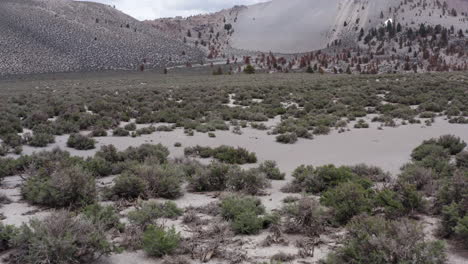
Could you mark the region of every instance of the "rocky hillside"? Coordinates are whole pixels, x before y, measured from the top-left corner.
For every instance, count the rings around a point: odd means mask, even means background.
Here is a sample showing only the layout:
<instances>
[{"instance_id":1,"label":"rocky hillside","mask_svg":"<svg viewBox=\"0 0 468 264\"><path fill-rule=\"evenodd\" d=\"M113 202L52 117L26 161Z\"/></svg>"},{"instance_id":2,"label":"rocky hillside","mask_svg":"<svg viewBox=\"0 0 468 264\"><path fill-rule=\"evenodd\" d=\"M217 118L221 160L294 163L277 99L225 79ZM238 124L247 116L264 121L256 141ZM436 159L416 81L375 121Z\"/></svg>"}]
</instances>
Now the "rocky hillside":
<instances>
[{"instance_id":1,"label":"rocky hillside","mask_svg":"<svg viewBox=\"0 0 468 264\"><path fill-rule=\"evenodd\" d=\"M239 6L212 14L181 18L162 19L147 22L154 27L171 34L194 46L203 47L207 53L208 58L225 58L227 63L239 61L252 62L259 68L290 70L312 65L317 70L322 67L324 71L357 71L364 72L387 71L419 68L419 71L431 69L463 69L467 67L468 41L468 0L301 0L275 0L265 3L249 6ZM386 64L384 68L378 65L392 60L396 62ZM232 70L242 70L236 66ZM349 61L355 56L354 63ZM361 67L356 67L362 60Z\"/></svg>"},{"instance_id":2,"label":"rocky hillside","mask_svg":"<svg viewBox=\"0 0 468 264\"><path fill-rule=\"evenodd\" d=\"M199 49L185 45L181 40L176 40L146 24L139 21L109 6L95 3L79 2L68 0L0 0L0 75L36 73L117 69L140 69L144 64L146 68L163 67L191 62L200 62L205 56Z\"/></svg>"}]
</instances>

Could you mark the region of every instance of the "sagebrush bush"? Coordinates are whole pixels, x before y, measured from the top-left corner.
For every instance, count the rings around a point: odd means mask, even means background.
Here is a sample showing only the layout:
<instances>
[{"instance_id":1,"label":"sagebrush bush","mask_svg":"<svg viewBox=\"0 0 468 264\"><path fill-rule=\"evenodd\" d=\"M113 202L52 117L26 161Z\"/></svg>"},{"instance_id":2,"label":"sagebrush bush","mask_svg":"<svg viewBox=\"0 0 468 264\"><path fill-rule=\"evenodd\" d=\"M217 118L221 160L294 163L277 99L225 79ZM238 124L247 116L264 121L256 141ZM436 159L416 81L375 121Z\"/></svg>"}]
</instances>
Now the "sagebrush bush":
<instances>
[{"instance_id":1,"label":"sagebrush bush","mask_svg":"<svg viewBox=\"0 0 468 264\"><path fill-rule=\"evenodd\" d=\"M255 153L250 152L245 149L240 147L236 148L228 146L221 146L213 149L209 147L194 146L196 147L189 147L184 149L185 156L198 156L202 158L208 158L212 157L218 160L218 161L230 164L238 164L240 165L250 163L257 163L257 158Z\"/></svg>"},{"instance_id":2,"label":"sagebrush bush","mask_svg":"<svg viewBox=\"0 0 468 264\"><path fill-rule=\"evenodd\" d=\"M368 188L373 185L371 181L354 173L349 167L336 167L333 165L328 165L315 168L311 166L302 165L295 169L292 175L294 179L292 183L284 191L298 192L303 191L314 194L323 192L344 182L351 181L358 183L364 187Z\"/></svg>"},{"instance_id":3,"label":"sagebrush bush","mask_svg":"<svg viewBox=\"0 0 468 264\"><path fill-rule=\"evenodd\" d=\"M298 137L296 133L286 133L284 134L279 135L276 137L276 141L280 143L289 144L293 144L297 142L298 138Z\"/></svg>"},{"instance_id":4,"label":"sagebrush bush","mask_svg":"<svg viewBox=\"0 0 468 264\"><path fill-rule=\"evenodd\" d=\"M106 129L102 128L96 128L88 135L91 137L106 137L108 134Z\"/></svg>"},{"instance_id":5,"label":"sagebrush bush","mask_svg":"<svg viewBox=\"0 0 468 264\"><path fill-rule=\"evenodd\" d=\"M468 151L464 151L460 153L456 156L456 163L457 167L465 169L468 169Z\"/></svg>"},{"instance_id":6,"label":"sagebrush bush","mask_svg":"<svg viewBox=\"0 0 468 264\"><path fill-rule=\"evenodd\" d=\"M228 171L227 178L227 186L228 190L235 192L241 192L245 194L252 195L259 195L263 193L264 189L270 186L270 182L262 172L257 169L251 169L245 170L238 167L233 167Z\"/></svg>"},{"instance_id":7,"label":"sagebrush bush","mask_svg":"<svg viewBox=\"0 0 468 264\"><path fill-rule=\"evenodd\" d=\"M191 191L198 192L223 191L227 188L228 173L232 166L223 163L213 162L207 167L198 167L193 174L189 179L189 186L188 186Z\"/></svg>"},{"instance_id":8,"label":"sagebrush bush","mask_svg":"<svg viewBox=\"0 0 468 264\"><path fill-rule=\"evenodd\" d=\"M154 224L154 221L160 218L168 218L175 219L183 214L183 210L177 207L177 205L173 202L168 201L164 203L152 202L148 202L144 203L141 207L133 211L129 212L128 217L129 221L133 224L143 227L143 228L150 224Z\"/></svg>"},{"instance_id":9,"label":"sagebrush bush","mask_svg":"<svg viewBox=\"0 0 468 264\"><path fill-rule=\"evenodd\" d=\"M55 142L55 138L52 134L44 133L35 133L32 135L26 133L23 137L24 142L29 145L35 147L46 147L47 145Z\"/></svg>"},{"instance_id":10,"label":"sagebrush bush","mask_svg":"<svg viewBox=\"0 0 468 264\"><path fill-rule=\"evenodd\" d=\"M0 222L0 252L2 252L9 249L13 247L13 240L17 234L18 230L17 228L11 225L4 225L4 224Z\"/></svg>"},{"instance_id":11,"label":"sagebrush bush","mask_svg":"<svg viewBox=\"0 0 468 264\"><path fill-rule=\"evenodd\" d=\"M96 198L96 191L95 180L92 174L78 165L72 165L64 163L66 164L61 164L51 172L39 170L27 179L21 189L22 196L28 201L34 204L43 205L54 207L81 207L93 203Z\"/></svg>"},{"instance_id":12,"label":"sagebrush bush","mask_svg":"<svg viewBox=\"0 0 468 264\"><path fill-rule=\"evenodd\" d=\"M334 188L330 189L321 195L320 203L333 209L333 214L336 222L340 224L345 224L353 217L362 213L370 213L373 207L373 202L372 191L364 188L362 185L352 182L346 182L340 184Z\"/></svg>"},{"instance_id":13,"label":"sagebrush bush","mask_svg":"<svg viewBox=\"0 0 468 264\"><path fill-rule=\"evenodd\" d=\"M267 178L273 180L284 180L285 178L285 174L280 172L280 171L275 161L266 161L260 165L258 169L258 170L266 175Z\"/></svg>"},{"instance_id":14,"label":"sagebrush bush","mask_svg":"<svg viewBox=\"0 0 468 264\"><path fill-rule=\"evenodd\" d=\"M157 197L169 199L175 199L181 197L183 194L182 187L182 183L185 175L182 169L174 164L162 164L160 165L142 165L134 169L135 176L143 180L145 184L145 196L149 198L157 198Z\"/></svg>"},{"instance_id":15,"label":"sagebrush bush","mask_svg":"<svg viewBox=\"0 0 468 264\"><path fill-rule=\"evenodd\" d=\"M329 218L328 213L318 202L311 198L304 197L296 201L288 204L287 204L282 208L281 212L284 217L284 224L285 232L290 233L295 233L308 235L313 237L318 235L323 232L326 224L327 219Z\"/></svg>"},{"instance_id":16,"label":"sagebrush bush","mask_svg":"<svg viewBox=\"0 0 468 264\"><path fill-rule=\"evenodd\" d=\"M234 231L238 234L255 234L265 227L265 218L260 216L266 211L262 205L260 200L250 197L242 197L230 196L225 198L221 202L221 213L223 217L231 222L231 226Z\"/></svg>"},{"instance_id":17,"label":"sagebrush bush","mask_svg":"<svg viewBox=\"0 0 468 264\"><path fill-rule=\"evenodd\" d=\"M166 163L168 157L170 153L166 147L161 144L154 145L148 144L144 144L138 147L130 147L121 154L125 160L134 160L140 162L144 162L147 158L151 157L156 159L160 163Z\"/></svg>"},{"instance_id":18,"label":"sagebrush bush","mask_svg":"<svg viewBox=\"0 0 468 264\"><path fill-rule=\"evenodd\" d=\"M114 129L112 134L114 135L112 136L119 137L126 137L130 135L130 132L127 130L123 128L119 127L115 129Z\"/></svg>"},{"instance_id":19,"label":"sagebrush bush","mask_svg":"<svg viewBox=\"0 0 468 264\"><path fill-rule=\"evenodd\" d=\"M97 204L93 204L85 207L82 212L83 216L91 221L95 225L99 225L103 226L105 230L108 230L114 228L119 230L123 229L123 224L120 223L119 216L116 210L113 206L104 206Z\"/></svg>"},{"instance_id":20,"label":"sagebrush bush","mask_svg":"<svg viewBox=\"0 0 468 264\"><path fill-rule=\"evenodd\" d=\"M114 184L111 188L111 194L120 198L129 199L136 198L144 194L146 188L146 184L144 180L136 176L129 173L125 173L115 177Z\"/></svg>"},{"instance_id":21,"label":"sagebrush bush","mask_svg":"<svg viewBox=\"0 0 468 264\"><path fill-rule=\"evenodd\" d=\"M326 259L321 262L325 264L354 263L387 263L391 260L395 260L398 263L428 264L441 264L446 263L446 255L444 243L441 241L426 241L424 232L420 226L406 219L395 221L387 220L381 217L371 217L363 216L352 220L348 226L348 233L343 245L334 252L330 253Z\"/></svg>"},{"instance_id":22,"label":"sagebrush bush","mask_svg":"<svg viewBox=\"0 0 468 264\"><path fill-rule=\"evenodd\" d=\"M42 220L33 219L27 224L22 225L17 236L15 238L14 242L18 252L13 255L13 263L24 264L51 263L59 264L82 263L90 263L101 256L110 254L114 248L111 243L107 240L106 235L102 226L82 217L77 217L66 211L60 211L51 214Z\"/></svg>"},{"instance_id":23,"label":"sagebrush bush","mask_svg":"<svg viewBox=\"0 0 468 264\"><path fill-rule=\"evenodd\" d=\"M79 134L74 134L70 135L67 141L67 147L72 148L79 150L87 150L94 149L96 141L93 139L89 137Z\"/></svg>"},{"instance_id":24,"label":"sagebrush bush","mask_svg":"<svg viewBox=\"0 0 468 264\"><path fill-rule=\"evenodd\" d=\"M378 167L374 166L370 166L365 164L357 164L359 165L349 166L349 169L354 173L359 176L375 182L389 182L391 178L391 177L390 173L386 172L382 169Z\"/></svg>"},{"instance_id":25,"label":"sagebrush bush","mask_svg":"<svg viewBox=\"0 0 468 264\"><path fill-rule=\"evenodd\" d=\"M180 233L176 232L175 228L166 229L162 227L151 225L149 225L146 229L143 234L142 242L144 251L150 256L159 257L172 254L174 250L178 247L181 240Z\"/></svg>"}]
</instances>

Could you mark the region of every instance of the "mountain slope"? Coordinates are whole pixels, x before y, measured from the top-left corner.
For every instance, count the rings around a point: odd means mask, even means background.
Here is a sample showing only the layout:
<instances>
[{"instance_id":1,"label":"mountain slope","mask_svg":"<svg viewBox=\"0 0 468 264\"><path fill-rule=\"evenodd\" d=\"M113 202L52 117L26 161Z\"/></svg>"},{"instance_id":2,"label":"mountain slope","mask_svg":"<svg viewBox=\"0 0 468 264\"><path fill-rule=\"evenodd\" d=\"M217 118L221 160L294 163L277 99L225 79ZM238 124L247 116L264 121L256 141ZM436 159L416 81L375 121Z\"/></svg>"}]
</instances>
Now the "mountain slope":
<instances>
[{"instance_id":1,"label":"mountain slope","mask_svg":"<svg viewBox=\"0 0 468 264\"><path fill-rule=\"evenodd\" d=\"M124 14L109 6L95 3L79 2L68 0L0 0L0 75L13 74L77 71L86 71L110 69L137 69L143 62L148 67L162 67L194 61L198 62L203 59L204 55L199 49L185 45L179 40L174 40L161 32Z\"/></svg>"},{"instance_id":2,"label":"mountain slope","mask_svg":"<svg viewBox=\"0 0 468 264\"><path fill-rule=\"evenodd\" d=\"M208 51L216 50L215 54L221 55L227 47L244 50L285 53L299 53L322 49L336 40L348 41L348 44L354 44L361 28L366 31L383 24L388 19L399 22L404 26L417 28L422 23L428 25L435 25L439 24L445 27L454 26L456 30L463 29L468 29L468 0L312 0L275 0L265 3L249 6L237 7L209 15L196 16L185 19L165 19L148 22L154 26L192 42L207 43ZM233 27L227 33L224 29L225 24ZM188 29L192 31L191 37L186 36ZM451 13L453 9L457 11L456 16ZM202 36L197 36L200 31Z\"/></svg>"}]
</instances>

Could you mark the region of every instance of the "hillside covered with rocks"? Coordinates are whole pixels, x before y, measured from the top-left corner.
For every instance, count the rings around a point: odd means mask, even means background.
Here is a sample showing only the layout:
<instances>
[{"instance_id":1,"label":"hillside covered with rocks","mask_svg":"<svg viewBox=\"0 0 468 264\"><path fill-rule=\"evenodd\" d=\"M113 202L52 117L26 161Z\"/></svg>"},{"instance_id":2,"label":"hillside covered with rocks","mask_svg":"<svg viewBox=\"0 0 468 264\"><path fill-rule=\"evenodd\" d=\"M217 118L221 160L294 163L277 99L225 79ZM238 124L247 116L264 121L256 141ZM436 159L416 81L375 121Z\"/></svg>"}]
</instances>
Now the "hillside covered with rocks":
<instances>
[{"instance_id":1,"label":"hillside covered with rocks","mask_svg":"<svg viewBox=\"0 0 468 264\"><path fill-rule=\"evenodd\" d=\"M165 34L109 6L95 3L66 0L1 0L0 7L0 75L79 71L111 70L122 69L140 69L143 64L145 68L157 68L203 61L204 55L199 49L185 45L182 41L172 39Z\"/></svg>"}]
</instances>

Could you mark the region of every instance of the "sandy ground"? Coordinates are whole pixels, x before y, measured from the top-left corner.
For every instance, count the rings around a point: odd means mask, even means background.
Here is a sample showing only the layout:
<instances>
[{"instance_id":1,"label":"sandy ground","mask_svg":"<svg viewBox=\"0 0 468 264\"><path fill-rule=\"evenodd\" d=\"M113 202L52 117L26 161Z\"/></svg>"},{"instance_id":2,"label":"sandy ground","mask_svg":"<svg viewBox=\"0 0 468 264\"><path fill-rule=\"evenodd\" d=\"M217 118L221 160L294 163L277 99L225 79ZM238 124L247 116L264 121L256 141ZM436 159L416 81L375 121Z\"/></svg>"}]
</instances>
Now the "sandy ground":
<instances>
[{"instance_id":1,"label":"sandy ground","mask_svg":"<svg viewBox=\"0 0 468 264\"><path fill-rule=\"evenodd\" d=\"M301 164L318 166L327 164L344 165L352 165L362 163L378 166L391 173L397 175L401 166L410 160L410 152L424 140L447 134L453 134L468 142L468 126L451 124L439 117L432 126L427 127L422 124L406 125L393 128L386 127L382 130L377 129L378 123L370 123L371 115L366 120L372 125L370 129L352 129L344 133L333 132L326 136L318 136L311 140L300 139L296 144L288 145L276 143L274 135L268 135L266 131L256 130L249 128L242 129L243 135L236 135L229 131L215 131L216 138L209 138L207 134L197 133L191 137L185 135L182 129L177 129L172 132L159 132L135 138L127 137L107 137L97 138L97 148L89 151L77 151L66 147L67 135L56 137L56 143L50 145L46 148L24 147L24 154L29 154L42 150L57 147L70 151L73 155L85 157L93 155L103 145L114 144L118 149L123 150L130 146L136 146L146 143L156 144L161 143L169 148L172 157L182 157L184 147L199 145L215 147L221 145L239 146L256 153L260 162L266 160L276 160L281 171L287 174L286 181L273 181L271 188L267 189L267 195L260 198L268 210L278 209L283 205L282 200L291 194L282 193L280 189L290 180L292 171ZM47 215L47 211L37 207L29 205L20 199L19 187L22 179L18 176L6 178L0 191L11 199L12 203L4 205L0 211L7 218L2 221L6 224L20 225L33 217L40 217ZM297 249L294 245L295 237L287 237L290 242L289 246L275 246L263 248L259 245L268 234L264 231L261 235L241 238L243 242L242 250L248 253L256 261L265 261L278 252L297 254ZM162 260L150 259L141 251L135 252L126 252L101 259L98 264L137 264L161 263ZM205 205L216 200L213 194L200 194L186 193L183 197L175 201L179 207L198 206ZM466 263L468 252L462 251L455 251L453 247L449 245L450 251L449 263L457 264ZM314 264L328 253L331 248L327 245L315 249L315 257L307 260ZM112 181L113 177L97 179L98 186L109 185ZM270 127L279 122L279 117L264 123ZM436 219L429 220L426 228L434 228ZM175 142L183 143L181 148L174 147ZM167 222L168 225L178 225L178 222ZM206 164L210 160L201 160ZM213 260L212 264L221 262ZM249 167L257 165L246 165Z\"/></svg>"}]
</instances>

